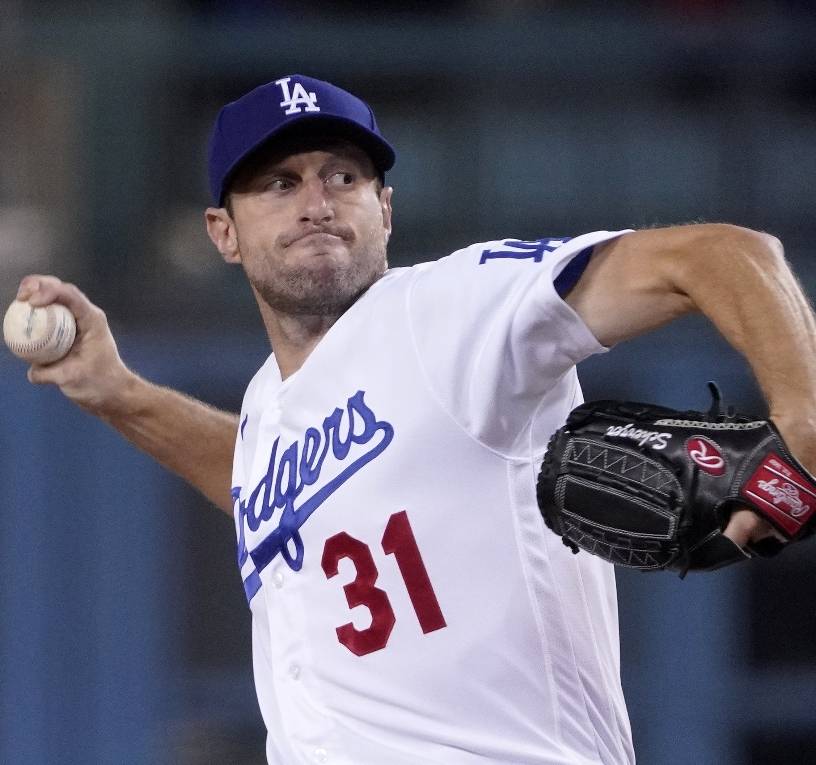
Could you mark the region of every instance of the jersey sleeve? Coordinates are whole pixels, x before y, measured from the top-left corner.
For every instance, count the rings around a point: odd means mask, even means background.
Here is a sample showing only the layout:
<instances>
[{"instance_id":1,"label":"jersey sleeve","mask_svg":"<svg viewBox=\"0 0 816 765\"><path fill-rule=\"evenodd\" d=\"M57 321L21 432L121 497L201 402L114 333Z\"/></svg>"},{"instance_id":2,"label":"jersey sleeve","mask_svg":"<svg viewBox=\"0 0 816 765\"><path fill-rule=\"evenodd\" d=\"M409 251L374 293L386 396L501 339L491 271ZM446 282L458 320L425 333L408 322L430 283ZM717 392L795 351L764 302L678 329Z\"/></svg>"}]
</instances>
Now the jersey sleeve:
<instances>
[{"instance_id":1,"label":"jersey sleeve","mask_svg":"<svg viewBox=\"0 0 816 765\"><path fill-rule=\"evenodd\" d=\"M560 408L563 419L579 393L573 366L590 355L605 351L573 309L562 298L581 276L594 246L628 232L598 231L570 239L506 240L476 244L420 268L408 298L408 315L416 351L426 379L445 411L477 440L507 456L530 454L530 428L541 407Z\"/></svg>"}]
</instances>

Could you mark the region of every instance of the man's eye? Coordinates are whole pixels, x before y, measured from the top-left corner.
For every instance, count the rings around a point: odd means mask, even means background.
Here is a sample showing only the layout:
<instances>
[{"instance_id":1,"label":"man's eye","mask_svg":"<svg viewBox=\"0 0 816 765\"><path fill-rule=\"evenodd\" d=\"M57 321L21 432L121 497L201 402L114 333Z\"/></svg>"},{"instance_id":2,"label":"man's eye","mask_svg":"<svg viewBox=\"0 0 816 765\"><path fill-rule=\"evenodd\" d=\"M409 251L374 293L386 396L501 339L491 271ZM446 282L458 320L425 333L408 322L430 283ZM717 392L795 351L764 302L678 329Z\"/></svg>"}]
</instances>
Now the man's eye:
<instances>
[{"instance_id":1,"label":"man's eye","mask_svg":"<svg viewBox=\"0 0 816 765\"><path fill-rule=\"evenodd\" d=\"M354 174L347 172L338 172L333 174L327 179L327 184L335 186L344 186L351 185L354 181Z\"/></svg>"},{"instance_id":2,"label":"man's eye","mask_svg":"<svg viewBox=\"0 0 816 765\"><path fill-rule=\"evenodd\" d=\"M266 183L266 189L274 191L284 191L292 187L292 181L288 179L284 178L275 178Z\"/></svg>"}]
</instances>

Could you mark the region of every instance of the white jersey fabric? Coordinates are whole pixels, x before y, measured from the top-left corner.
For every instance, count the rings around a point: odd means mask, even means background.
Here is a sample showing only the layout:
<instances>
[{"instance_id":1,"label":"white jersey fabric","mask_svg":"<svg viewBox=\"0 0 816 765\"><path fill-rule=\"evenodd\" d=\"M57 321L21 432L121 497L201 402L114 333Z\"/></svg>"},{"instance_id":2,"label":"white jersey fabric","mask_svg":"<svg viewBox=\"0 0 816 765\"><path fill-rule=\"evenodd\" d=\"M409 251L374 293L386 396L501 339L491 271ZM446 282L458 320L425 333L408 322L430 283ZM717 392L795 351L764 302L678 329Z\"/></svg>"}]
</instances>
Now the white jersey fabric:
<instances>
[{"instance_id":1,"label":"white jersey fabric","mask_svg":"<svg viewBox=\"0 0 816 765\"><path fill-rule=\"evenodd\" d=\"M596 232L569 240L499 241L476 244L435 262L389 271L337 321L296 373L283 382L273 354L256 374L245 394L235 454L233 484L241 573L252 613L254 674L261 711L268 730L267 757L271 764L404 765L576 764L634 762L630 729L620 682L617 610L613 566L585 553L574 555L543 524L535 499L536 474L550 435L582 399L574 364L603 348L555 290L553 280L577 254L622 232Z\"/></svg>"}]
</instances>

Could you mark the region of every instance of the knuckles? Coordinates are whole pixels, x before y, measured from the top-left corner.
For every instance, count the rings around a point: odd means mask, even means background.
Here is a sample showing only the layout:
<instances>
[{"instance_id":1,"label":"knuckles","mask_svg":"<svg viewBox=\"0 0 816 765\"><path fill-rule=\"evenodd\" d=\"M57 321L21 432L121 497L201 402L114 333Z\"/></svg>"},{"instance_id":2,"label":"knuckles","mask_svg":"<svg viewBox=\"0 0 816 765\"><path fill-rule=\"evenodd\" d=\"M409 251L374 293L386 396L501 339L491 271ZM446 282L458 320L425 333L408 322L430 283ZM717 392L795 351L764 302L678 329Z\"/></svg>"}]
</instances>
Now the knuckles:
<instances>
[{"instance_id":1,"label":"knuckles","mask_svg":"<svg viewBox=\"0 0 816 765\"><path fill-rule=\"evenodd\" d=\"M98 322L107 324L107 316L104 310L97 306L92 304L90 309L90 313Z\"/></svg>"}]
</instances>

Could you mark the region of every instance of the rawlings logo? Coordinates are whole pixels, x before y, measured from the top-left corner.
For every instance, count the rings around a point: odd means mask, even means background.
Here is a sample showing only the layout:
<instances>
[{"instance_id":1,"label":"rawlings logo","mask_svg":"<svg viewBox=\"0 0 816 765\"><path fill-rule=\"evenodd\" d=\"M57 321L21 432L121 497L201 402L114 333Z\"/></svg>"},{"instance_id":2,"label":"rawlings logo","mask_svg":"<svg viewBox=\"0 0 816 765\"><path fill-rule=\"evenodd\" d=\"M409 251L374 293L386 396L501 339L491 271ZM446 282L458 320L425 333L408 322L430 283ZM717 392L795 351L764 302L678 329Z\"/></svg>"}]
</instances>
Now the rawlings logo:
<instances>
[{"instance_id":1,"label":"rawlings logo","mask_svg":"<svg viewBox=\"0 0 816 765\"><path fill-rule=\"evenodd\" d=\"M689 439L686 444L687 452L691 460L705 472L713 476L722 476L725 472L725 461L718 447L713 441L701 436L696 436Z\"/></svg>"},{"instance_id":2,"label":"rawlings logo","mask_svg":"<svg viewBox=\"0 0 816 765\"><path fill-rule=\"evenodd\" d=\"M673 434L662 432L635 428L633 422L623 426L611 426L607 428L605 435L608 437L614 437L627 439L637 441L639 446L643 446L647 445L656 450L660 450L665 449Z\"/></svg>"},{"instance_id":3,"label":"rawlings logo","mask_svg":"<svg viewBox=\"0 0 816 765\"><path fill-rule=\"evenodd\" d=\"M245 581L245 588L250 599L260 585L256 577L279 553L291 569L300 571L304 557L304 546L299 530L308 519L325 501L357 472L383 452L393 439L393 425L379 419L365 403L363 391L359 391L348 399L345 409L337 408L323 420L321 429L310 427L306 429L302 441L294 441L281 450L279 437L273 443L267 471L246 499L241 498L242 487L233 487L232 494L236 507L238 534L238 560L241 567L250 556L256 569ZM276 527L251 551L246 550L245 527L256 532L263 523L272 519L279 510ZM300 498L306 488L317 484L326 465L334 465L341 468L305 499ZM370 447L363 451L356 447Z\"/></svg>"},{"instance_id":4,"label":"rawlings logo","mask_svg":"<svg viewBox=\"0 0 816 765\"><path fill-rule=\"evenodd\" d=\"M765 456L752 475L740 489L740 494L790 536L796 536L809 521L816 509L816 487L810 479L801 474L778 455L773 453Z\"/></svg>"},{"instance_id":5,"label":"rawlings logo","mask_svg":"<svg viewBox=\"0 0 816 765\"><path fill-rule=\"evenodd\" d=\"M772 499L774 505L780 506L787 505L790 509L789 513L793 518L798 518L805 514L810 510L810 506L804 503L796 486L788 482L780 483L779 478L774 478L768 481L764 480L758 480L757 485L759 489L767 493Z\"/></svg>"}]
</instances>

